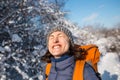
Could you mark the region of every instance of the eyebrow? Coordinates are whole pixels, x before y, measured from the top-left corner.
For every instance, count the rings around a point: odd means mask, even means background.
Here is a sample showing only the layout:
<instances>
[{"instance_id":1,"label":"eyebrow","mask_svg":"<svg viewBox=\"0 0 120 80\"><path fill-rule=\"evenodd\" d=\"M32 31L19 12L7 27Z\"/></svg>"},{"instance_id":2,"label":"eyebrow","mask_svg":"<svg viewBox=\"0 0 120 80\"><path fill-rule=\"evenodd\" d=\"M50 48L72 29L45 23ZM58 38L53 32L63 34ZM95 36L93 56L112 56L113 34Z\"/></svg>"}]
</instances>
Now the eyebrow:
<instances>
[{"instance_id":1,"label":"eyebrow","mask_svg":"<svg viewBox=\"0 0 120 80\"><path fill-rule=\"evenodd\" d=\"M56 34L59 35L64 34L60 32L61 33ZM50 36L53 36L51 33Z\"/></svg>"}]
</instances>

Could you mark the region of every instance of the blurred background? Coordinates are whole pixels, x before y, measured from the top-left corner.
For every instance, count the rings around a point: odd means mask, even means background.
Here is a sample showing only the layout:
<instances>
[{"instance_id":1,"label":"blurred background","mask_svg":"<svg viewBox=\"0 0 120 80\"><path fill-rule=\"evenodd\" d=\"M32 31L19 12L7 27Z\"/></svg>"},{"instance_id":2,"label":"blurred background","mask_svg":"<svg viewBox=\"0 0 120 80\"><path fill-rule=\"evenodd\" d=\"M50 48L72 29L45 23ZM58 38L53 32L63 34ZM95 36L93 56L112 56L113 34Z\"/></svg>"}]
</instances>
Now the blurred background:
<instances>
[{"instance_id":1,"label":"blurred background","mask_svg":"<svg viewBox=\"0 0 120 80\"><path fill-rule=\"evenodd\" d=\"M81 45L92 44L96 44L99 48L100 53L101 51L101 58L99 63L98 64L98 69L101 74L102 80L120 80L120 8L119 3L120 5L120 0L90 0L92 1L84 0L0 0L0 80L43 80L43 67L45 67L45 63L40 60L41 58L45 53L47 49L46 46L46 35L48 31L50 28L58 25L61 24L69 29L73 34L74 38L74 42Z\"/></svg>"}]
</instances>

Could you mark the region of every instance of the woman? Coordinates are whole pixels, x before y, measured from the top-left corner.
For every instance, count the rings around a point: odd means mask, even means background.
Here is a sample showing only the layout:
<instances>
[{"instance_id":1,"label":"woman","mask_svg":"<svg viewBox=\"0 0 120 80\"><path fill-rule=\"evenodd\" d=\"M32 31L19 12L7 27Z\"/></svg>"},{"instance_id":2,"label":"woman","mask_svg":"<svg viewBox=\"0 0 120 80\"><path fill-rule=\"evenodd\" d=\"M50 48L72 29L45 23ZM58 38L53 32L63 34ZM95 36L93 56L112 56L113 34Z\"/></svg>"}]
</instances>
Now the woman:
<instances>
[{"instance_id":1,"label":"woman","mask_svg":"<svg viewBox=\"0 0 120 80\"><path fill-rule=\"evenodd\" d=\"M71 33L67 28L63 27L53 27L49 32L47 36L47 44L48 50L46 54L42 57L42 61L43 60L47 62L52 64L49 75L45 77L49 80L71 80L75 79L73 77L75 68L75 64L76 60L84 59L83 58L82 54L81 56L82 50L80 51L79 49L79 55L78 52L76 52L75 46L73 40L72 34ZM84 73L82 77L83 77L84 80L99 80L99 79L96 75L95 71L93 69L89 64L85 63L83 73ZM78 76L79 77L82 75Z\"/></svg>"}]
</instances>

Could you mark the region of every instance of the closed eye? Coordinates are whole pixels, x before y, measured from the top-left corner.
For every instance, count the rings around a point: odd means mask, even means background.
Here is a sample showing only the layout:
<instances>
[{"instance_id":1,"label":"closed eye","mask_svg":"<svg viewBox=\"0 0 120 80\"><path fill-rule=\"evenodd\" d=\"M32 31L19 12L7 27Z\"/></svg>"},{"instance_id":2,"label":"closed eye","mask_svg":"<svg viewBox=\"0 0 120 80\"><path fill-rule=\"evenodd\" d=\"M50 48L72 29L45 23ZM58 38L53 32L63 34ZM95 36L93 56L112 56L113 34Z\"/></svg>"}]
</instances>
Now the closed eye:
<instances>
[{"instance_id":1,"label":"closed eye","mask_svg":"<svg viewBox=\"0 0 120 80\"><path fill-rule=\"evenodd\" d=\"M60 33L59 37L63 37L62 33L61 35Z\"/></svg>"},{"instance_id":2,"label":"closed eye","mask_svg":"<svg viewBox=\"0 0 120 80\"><path fill-rule=\"evenodd\" d=\"M55 36L51 35L50 34L49 39L53 39L54 37Z\"/></svg>"}]
</instances>

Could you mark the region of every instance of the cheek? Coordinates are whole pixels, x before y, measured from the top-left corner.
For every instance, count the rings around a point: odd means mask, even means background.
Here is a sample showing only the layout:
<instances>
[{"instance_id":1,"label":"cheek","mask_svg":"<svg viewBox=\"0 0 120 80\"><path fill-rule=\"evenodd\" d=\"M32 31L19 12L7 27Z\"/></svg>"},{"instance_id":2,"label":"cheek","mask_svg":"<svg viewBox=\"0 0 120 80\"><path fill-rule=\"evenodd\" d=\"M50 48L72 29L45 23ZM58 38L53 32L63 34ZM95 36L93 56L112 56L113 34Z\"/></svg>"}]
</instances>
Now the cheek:
<instances>
[{"instance_id":1,"label":"cheek","mask_svg":"<svg viewBox=\"0 0 120 80\"><path fill-rule=\"evenodd\" d=\"M63 42L63 45L67 48L69 48L69 40L64 38L62 44Z\"/></svg>"},{"instance_id":2,"label":"cheek","mask_svg":"<svg viewBox=\"0 0 120 80\"><path fill-rule=\"evenodd\" d=\"M68 42L66 41L64 46L63 49L64 53L65 52L69 51L69 47L70 47Z\"/></svg>"},{"instance_id":3,"label":"cheek","mask_svg":"<svg viewBox=\"0 0 120 80\"><path fill-rule=\"evenodd\" d=\"M69 49L70 45L69 46L69 42L66 42L66 49Z\"/></svg>"}]
</instances>

